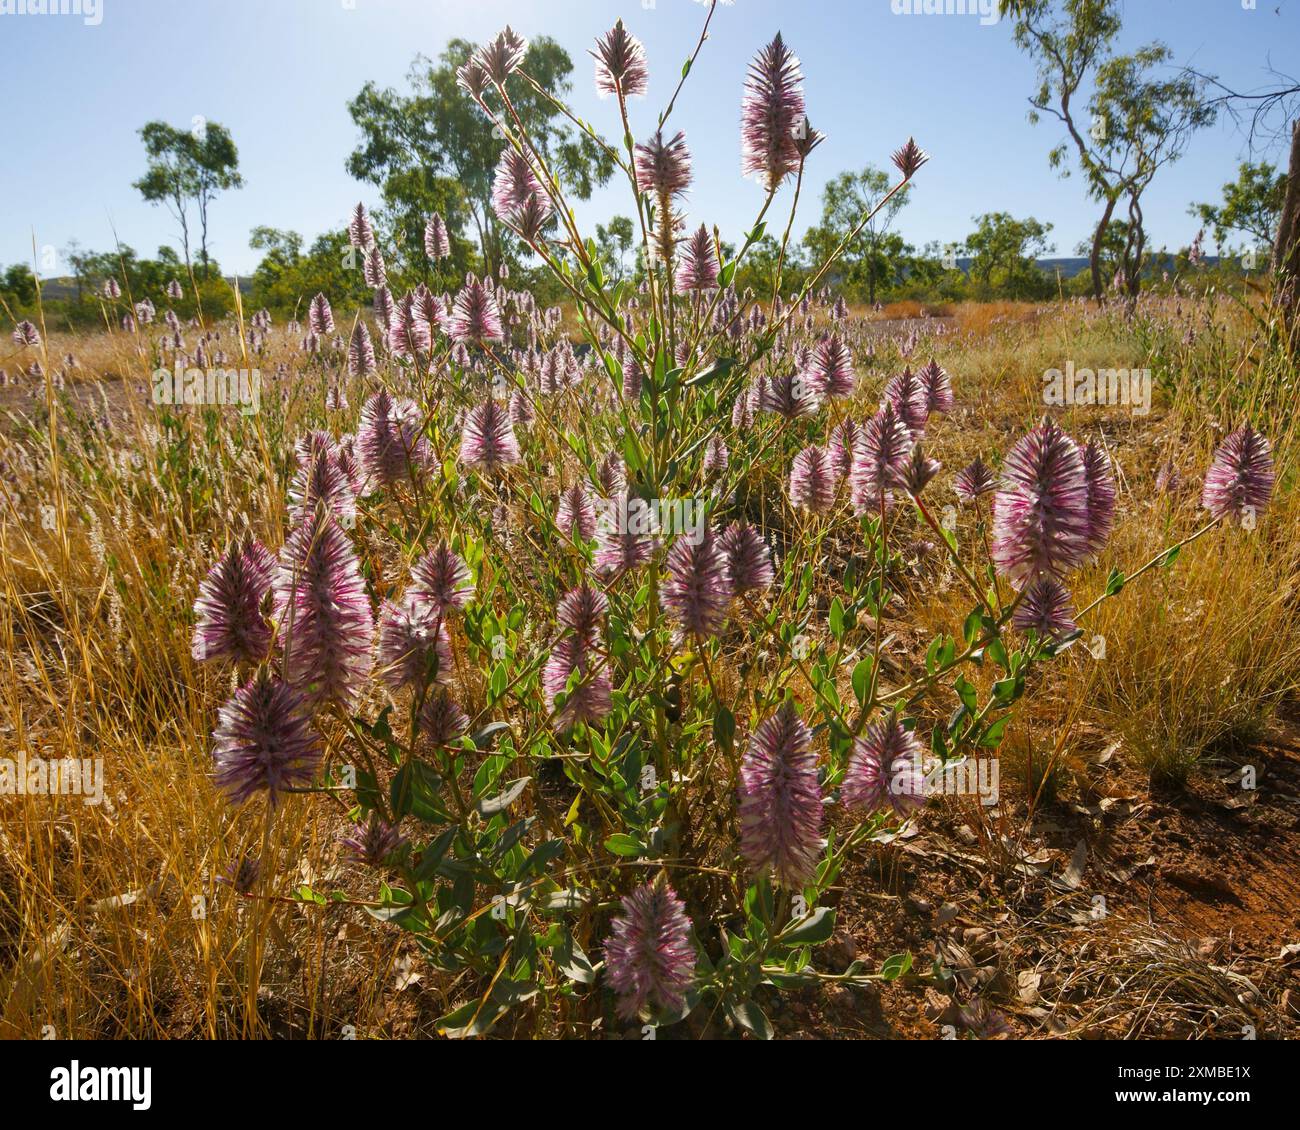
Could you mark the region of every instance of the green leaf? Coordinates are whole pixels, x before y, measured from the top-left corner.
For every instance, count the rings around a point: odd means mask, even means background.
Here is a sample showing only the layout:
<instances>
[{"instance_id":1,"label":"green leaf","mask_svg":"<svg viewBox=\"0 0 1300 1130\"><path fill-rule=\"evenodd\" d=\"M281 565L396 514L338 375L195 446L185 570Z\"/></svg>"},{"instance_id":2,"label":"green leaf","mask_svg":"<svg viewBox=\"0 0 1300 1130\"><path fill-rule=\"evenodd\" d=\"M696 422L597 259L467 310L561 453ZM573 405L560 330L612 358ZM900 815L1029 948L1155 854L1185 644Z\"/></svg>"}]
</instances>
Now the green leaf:
<instances>
[{"instance_id":1,"label":"green leaf","mask_svg":"<svg viewBox=\"0 0 1300 1130\"><path fill-rule=\"evenodd\" d=\"M507 722L498 721L490 723L476 732L472 737L473 743L478 750L485 751L491 747L495 735L510 728Z\"/></svg>"},{"instance_id":2,"label":"green leaf","mask_svg":"<svg viewBox=\"0 0 1300 1130\"><path fill-rule=\"evenodd\" d=\"M889 981L896 980L910 971L914 960L910 952L890 956L882 965L880 972L882 979Z\"/></svg>"},{"instance_id":3,"label":"green leaf","mask_svg":"<svg viewBox=\"0 0 1300 1130\"><path fill-rule=\"evenodd\" d=\"M1011 719L1011 714L995 721L988 727L980 738L979 745L986 748L995 748L1000 744L1005 730Z\"/></svg>"},{"instance_id":4,"label":"green leaf","mask_svg":"<svg viewBox=\"0 0 1300 1130\"><path fill-rule=\"evenodd\" d=\"M808 916L785 930L777 939L781 944L792 945L819 945L829 940L833 933L835 924L835 912L832 908L818 907Z\"/></svg>"},{"instance_id":5,"label":"green leaf","mask_svg":"<svg viewBox=\"0 0 1300 1130\"><path fill-rule=\"evenodd\" d=\"M854 667L851 676L852 688L860 706L865 707L870 687L870 683L874 662L873 657L866 657L858 662Z\"/></svg>"},{"instance_id":6,"label":"green leaf","mask_svg":"<svg viewBox=\"0 0 1300 1130\"><path fill-rule=\"evenodd\" d=\"M843 638L846 626L844 605L838 596L832 600L829 612L829 624L832 635L838 640Z\"/></svg>"},{"instance_id":7,"label":"green leaf","mask_svg":"<svg viewBox=\"0 0 1300 1130\"><path fill-rule=\"evenodd\" d=\"M496 1022L508 1010L492 998L485 1002L473 1000L438 1019L435 1023L443 1035L451 1039L459 1039L483 1035L490 1031Z\"/></svg>"},{"instance_id":8,"label":"green leaf","mask_svg":"<svg viewBox=\"0 0 1300 1130\"><path fill-rule=\"evenodd\" d=\"M734 714L725 706L720 704L717 708L713 723L713 736L720 750L728 754L733 750L736 724Z\"/></svg>"},{"instance_id":9,"label":"green leaf","mask_svg":"<svg viewBox=\"0 0 1300 1130\"><path fill-rule=\"evenodd\" d=\"M1108 577L1105 591L1107 596L1112 596L1116 595L1124 588L1127 579L1124 573L1117 568L1113 568Z\"/></svg>"},{"instance_id":10,"label":"green leaf","mask_svg":"<svg viewBox=\"0 0 1300 1130\"><path fill-rule=\"evenodd\" d=\"M636 857L642 854L644 847L640 840L626 833L616 833L604 840L604 845L607 850L614 854L626 857Z\"/></svg>"},{"instance_id":11,"label":"green leaf","mask_svg":"<svg viewBox=\"0 0 1300 1130\"><path fill-rule=\"evenodd\" d=\"M770 1021L760 1007L752 1001L746 1001L732 1007L730 1011L732 1019L740 1026L748 1030L761 1039L766 1040L772 1039L774 1034Z\"/></svg>"},{"instance_id":12,"label":"green leaf","mask_svg":"<svg viewBox=\"0 0 1300 1130\"><path fill-rule=\"evenodd\" d=\"M496 796L480 800L476 806L478 812L484 816L494 815L507 809L523 792L532 778L525 776L511 783L509 787Z\"/></svg>"}]
</instances>

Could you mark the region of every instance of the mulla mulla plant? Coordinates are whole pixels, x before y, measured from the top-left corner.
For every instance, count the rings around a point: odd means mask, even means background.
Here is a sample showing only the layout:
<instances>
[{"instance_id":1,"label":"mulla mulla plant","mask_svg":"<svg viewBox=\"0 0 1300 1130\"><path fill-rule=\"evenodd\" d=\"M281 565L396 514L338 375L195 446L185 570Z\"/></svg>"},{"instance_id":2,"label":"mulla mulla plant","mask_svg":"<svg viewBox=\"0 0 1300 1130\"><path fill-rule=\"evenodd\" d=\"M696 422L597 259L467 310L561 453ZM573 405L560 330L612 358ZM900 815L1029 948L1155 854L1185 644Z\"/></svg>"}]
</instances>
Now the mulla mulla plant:
<instances>
[{"instance_id":1,"label":"mulla mulla plant","mask_svg":"<svg viewBox=\"0 0 1300 1130\"><path fill-rule=\"evenodd\" d=\"M210 672L213 786L229 800L232 839L250 808L270 827L293 805L344 816L339 864L353 884L337 890L277 851L222 850L233 892L277 915L283 902L362 908L378 929L406 931L453 996L436 1024L448 1037L663 1029L769 1037L771 995L824 982L862 986L911 973L907 953L830 975L812 951L833 936L843 885L863 881L862 853L928 817L930 770L995 757L1019 700L1043 682L1034 675L1074 646L1098 608L1203 536L1247 537L1265 518L1276 480L1270 443L1245 420L1221 442L1203 486L1204 522L1137 569L1094 577L1123 506L1105 433L1070 435L1054 416L971 459L947 447L949 414L972 412L957 364L906 333L886 347L832 290L838 250L792 274L786 268L805 172L822 178L837 141L813 127L796 46L779 34L761 40L731 106L740 119L731 209L750 215L734 244L735 218L693 214L698 176L681 119L712 38L750 34L712 1L687 66L653 59L632 24L619 21L591 45L600 120L587 123L563 107L627 193L636 270L620 266L578 223L561 152L519 107L541 89L528 41L508 28L472 52L457 73L458 91L491 129L493 254L447 283L469 237L459 210L420 217L401 252L380 244L365 208L354 209L346 237L364 257L365 300L316 293L301 325L252 327L297 349L319 410L267 468L272 521L234 514L193 597L195 655ZM943 567L960 615L916 660L890 642L913 632L902 580L919 557ZM852 222L847 247L924 168L929 155L900 128L893 184ZM759 244L776 249L768 282L745 285ZM666 99L650 130L629 120L652 90ZM166 318L164 361L181 357L181 326ZM195 355L230 347L196 327ZM42 343L26 321L13 332L20 350Z\"/></svg>"}]
</instances>

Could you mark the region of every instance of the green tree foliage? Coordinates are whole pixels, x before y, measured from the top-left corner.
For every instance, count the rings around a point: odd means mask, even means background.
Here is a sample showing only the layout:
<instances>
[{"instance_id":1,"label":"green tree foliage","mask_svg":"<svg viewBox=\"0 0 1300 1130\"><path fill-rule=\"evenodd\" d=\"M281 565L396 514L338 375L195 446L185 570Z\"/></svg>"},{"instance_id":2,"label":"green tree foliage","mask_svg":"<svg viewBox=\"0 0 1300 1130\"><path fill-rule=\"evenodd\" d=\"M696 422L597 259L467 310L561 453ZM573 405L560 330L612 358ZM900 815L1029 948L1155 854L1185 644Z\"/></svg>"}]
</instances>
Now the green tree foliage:
<instances>
[{"instance_id":1,"label":"green tree foliage","mask_svg":"<svg viewBox=\"0 0 1300 1130\"><path fill-rule=\"evenodd\" d=\"M145 175L133 185L149 203L165 205L179 226L187 274L191 266L191 222L198 221L200 243L200 276L206 279L213 273L208 251L209 214L212 202L221 192L244 186L238 167L238 152L229 131L217 123L200 121L191 130L180 130L162 121L147 122L138 132L145 146L148 163Z\"/></svg>"},{"instance_id":2,"label":"green tree foliage","mask_svg":"<svg viewBox=\"0 0 1300 1130\"><path fill-rule=\"evenodd\" d=\"M972 218L977 227L965 240L966 249L972 260L970 266L971 277L978 283L981 295L990 295L995 291L1010 298L1029 299L1045 297L1053 288L1036 264L1036 260L1053 248L1046 239L1053 226L1032 218L1018 220L1005 212L991 212Z\"/></svg>"},{"instance_id":3,"label":"green tree foliage","mask_svg":"<svg viewBox=\"0 0 1300 1130\"><path fill-rule=\"evenodd\" d=\"M905 186L868 222L846 248L840 266L843 286L874 304L881 286L902 279L913 251L899 235L890 230L895 219L908 200L910 186ZM877 204L890 188L891 178L883 171L869 165L858 172L846 171L831 179L823 189L821 221L805 234L804 243L813 261L821 262L850 234L862 215Z\"/></svg>"},{"instance_id":4,"label":"green tree foliage","mask_svg":"<svg viewBox=\"0 0 1300 1130\"><path fill-rule=\"evenodd\" d=\"M610 218L608 225L596 225L596 243L603 265L609 278L616 283L622 281L628 274L626 259L633 246L635 237L632 219L625 216L617 215Z\"/></svg>"},{"instance_id":5,"label":"green tree foliage","mask_svg":"<svg viewBox=\"0 0 1300 1130\"><path fill-rule=\"evenodd\" d=\"M462 39L452 39L436 62L418 55L408 72L409 94L367 83L347 107L363 138L346 163L350 175L380 187L393 229L414 264L422 255L422 229L431 211L441 211L453 236L455 258L461 270L467 264L469 248L461 244L468 230L488 269L516 254L490 206L492 178L504 143L456 81L456 71L472 54L476 46ZM513 74L506 85L513 105L532 140L573 198L584 200L612 175L614 165L606 153L559 114L549 96L562 97L571 89L572 59L556 41L540 36L530 46L523 68L541 91L520 74Z\"/></svg>"},{"instance_id":6,"label":"green tree foliage","mask_svg":"<svg viewBox=\"0 0 1300 1130\"><path fill-rule=\"evenodd\" d=\"M1243 235L1260 244L1271 247L1276 235L1286 193L1287 176L1267 163L1244 162L1240 165L1237 180L1223 185L1223 201L1218 204L1201 203L1192 205L1189 211L1211 230L1217 245L1225 247L1232 232Z\"/></svg>"},{"instance_id":7,"label":"green tree foliage","mask_svg":"<svg viewBox=\"0 0 1300 1130\"><path fill-rule=\"evenodd\" d=\"M0 277L0 295L11 309L29 307L34 303L36 295L36 281L31 269L24 264L13 264Z\"/></svg>"},{"instance_id":8,"label":"green tree foliage","mask_svg":"<svg viewBox=\"0 0 1300 1130\"><path fill-rule=\"evenodd\" d=\"M325 233L315 240L307 251L303 252L303 237L295 232L259 226L250 235L250 248L263 252L263 257L253 275L253 304L287 312L301 311L316 293L326 293L338 310L368 300L371 291L364 282L360 256L351 246L345 231Z\"/></svg>"},{"instance_id":9,"label":"green tree foliage","mask_svg":"<svg viewBox=\"0 0 1300 1130\"><path fill-rule=\"evenodd\" d=\"M1145 232L1140 198L1160 168L1180 158L1192 133L1213 121L1216 113L1205 97L1206 79L1187 68L1168 73L1172 54L1164 44L1152 43L1128 55L1115 55L1112 45L1121 28L1120 0L1003 0L1002 11L1013 16L1015 43L1037 63L1039 87L1030 99L1032 123L1046 115L1059 121L1068 136L1049 152L1050 165L1068 176L1067 156L1072 146L1090 196L1103 205L1089 256L1094 297L1102 295L1101 244L1121 202L1127 210L1127 240L1122 257L1125 286L1131 298L1138 294L1145 253Z\"/></svg>"}]
</instances>

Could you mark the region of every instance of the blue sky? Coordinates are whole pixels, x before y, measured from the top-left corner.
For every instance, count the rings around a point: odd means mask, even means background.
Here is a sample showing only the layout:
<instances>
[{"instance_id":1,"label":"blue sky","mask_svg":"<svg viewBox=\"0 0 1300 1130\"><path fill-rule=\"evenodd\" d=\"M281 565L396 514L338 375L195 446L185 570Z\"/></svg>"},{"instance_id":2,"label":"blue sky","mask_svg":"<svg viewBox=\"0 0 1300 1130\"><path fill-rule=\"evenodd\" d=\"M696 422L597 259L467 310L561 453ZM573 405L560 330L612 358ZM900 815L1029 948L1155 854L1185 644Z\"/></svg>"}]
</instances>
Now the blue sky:
<instances>
[{"instance_id":1,"label":"blue sky","mask_svg":"<svg viewBox=\"0 0 1300 1130\"><path fill-rule=\"evenodd\" d=\"M0 263L31 260L33 245L63 249L71 238L96 251L113 247L113 233L145 255L177 239L168 213L144 203L130 185L145 168L137 128L153 117L188 125L197 114L228 126L238 144L246 187L215 202L210 247L225 269L248 273L259 258L247 245L248 232L259 223L298 231L308 238L342 225L357 199L373 203L377 192L350 179L343 164L358 138L345 106L366 80L399 87L416 52L435 56L452 36L482 41L508 22L525 35L551 34L576 61L572 99L579 114L616 137L616 108L595 96L587 47L620 16L645 44L651 67L650 97L633 107L635 133L647 134L696 40L705 9L692 0L100 0L102 18L94 27L75 15L0 14L0 74L11 111L0 171ZM1053 223L1057 254L1072 254L1096 215L1078 178L1058 179L1045 157L1059 135L1052 123L1028 124L1026 97L1034 85L1033 65L1013 45L1008 23L984 26L977 15L899 15L887 0L741 0L716 12L710 39L673 117L695 155L696 183L686 210L735 239L760 204L760 189L739 176L738 106L747 60L778 29L802 58L810 117L829 139L811 158L802 219L815 220L821 184L843 169L888 165L889 153L911 134L933 155L897 224L910 242L961 240L976 213L1000 209ZM1300 0L1147 0L1127 0L1121 48L1161 38L1177 60L1217 74L1240 90L1267 83L1266 65L1300 72ZM1156 179L1144 207L1153 245L1183 246L1195 233L1188 202L1215 199L1245 154L1243 137L1227 122L1197 136L1183 160ZM630 209L625 186L605 188L578 211L584 227ZM23 0L0 0L1 13Z\"/></svg>"}]
</instances>

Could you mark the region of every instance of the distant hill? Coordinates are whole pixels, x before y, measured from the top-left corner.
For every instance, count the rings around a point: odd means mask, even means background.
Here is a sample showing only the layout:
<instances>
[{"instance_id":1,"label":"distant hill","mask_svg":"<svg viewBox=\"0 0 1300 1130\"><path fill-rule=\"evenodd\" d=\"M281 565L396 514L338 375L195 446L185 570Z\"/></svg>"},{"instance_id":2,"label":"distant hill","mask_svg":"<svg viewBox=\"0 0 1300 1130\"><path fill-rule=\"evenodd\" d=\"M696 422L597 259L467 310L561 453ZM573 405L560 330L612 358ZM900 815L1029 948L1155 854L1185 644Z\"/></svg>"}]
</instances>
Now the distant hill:
<instances>
[{"instance_id":1,"label":"distant hill","mask_svg":"<svg viewBox=\"0 0 1300 1130\"><path fill-rule=\"evenodd\" d=\"M1037 267L1045 273L1054 277L1059 270L1061 278L1067 279L1089 271L1089 258L1084 257L1064 257L1044 258L1036 260ZM964 271L968 271L972 260L967 257L957 257L957 265ZM1205 255L1202 261L1211 267L1219 262L1219 256ZM1153 255L1148 261L1146 269L1151 270ZM1166 253L1165 259L1170 261L1173 257Z\"/></svg>"}]
</instances>

